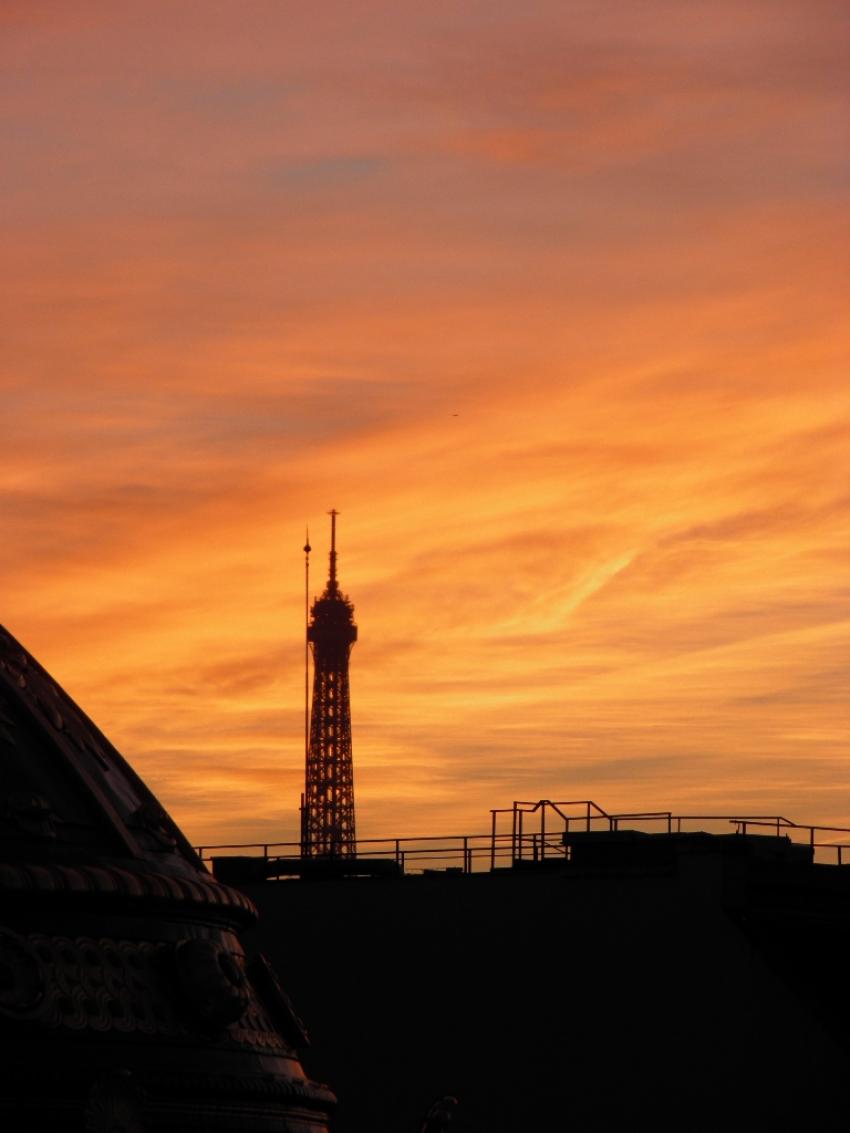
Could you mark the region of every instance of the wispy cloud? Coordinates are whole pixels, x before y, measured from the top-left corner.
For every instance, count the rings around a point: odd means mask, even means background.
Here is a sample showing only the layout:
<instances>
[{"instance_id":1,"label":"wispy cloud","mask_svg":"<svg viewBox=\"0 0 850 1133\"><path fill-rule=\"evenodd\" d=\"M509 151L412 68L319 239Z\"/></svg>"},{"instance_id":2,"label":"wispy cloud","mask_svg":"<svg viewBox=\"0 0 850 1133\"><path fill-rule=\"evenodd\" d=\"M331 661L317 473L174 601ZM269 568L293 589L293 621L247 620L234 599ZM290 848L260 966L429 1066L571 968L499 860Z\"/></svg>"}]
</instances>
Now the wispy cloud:
<instances>
[{"instance_id":1,"label":"wispy cloud","mask_svg":"<svg viewBox=\"0 0 850 1133\"><path fill-rule=\"evenodd\" d=\"M847 189L846 19L841 5L824 2L607 3L447 4L212 5L203 20L171 3L5 4L2 15L3 242L0 491L2 617L112 736L196 842L295 836L303 752L303 523L313 524L315 590L321 585L327 507L341 509L341 572L362 629L352 660L356 778L361 834L474 827L515 795L587 794L618 807L747 805L839 821L849 720L842 694L848 662Z\"/></svg>"}]
</instances>

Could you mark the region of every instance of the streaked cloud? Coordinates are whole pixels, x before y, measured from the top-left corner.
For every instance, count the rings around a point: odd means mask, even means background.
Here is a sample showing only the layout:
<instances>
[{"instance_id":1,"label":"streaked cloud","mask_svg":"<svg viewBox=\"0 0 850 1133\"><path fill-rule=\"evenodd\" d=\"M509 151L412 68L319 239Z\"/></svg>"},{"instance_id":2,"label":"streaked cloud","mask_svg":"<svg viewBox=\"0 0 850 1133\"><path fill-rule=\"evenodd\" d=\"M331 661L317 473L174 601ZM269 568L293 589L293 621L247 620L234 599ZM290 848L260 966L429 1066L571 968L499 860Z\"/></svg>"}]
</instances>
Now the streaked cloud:
<instances>
[{"instance_id":1,"label":"streaked cloud","mask_svg":"<svg viewBox=\"0 0 850 1133\"><path fill-rule=\"evenodd\" d=\"M7 3L1 17L4 244L1 486L3 618L127 754L195 842L294 837L303 761L303 522L313 525L315 591L321 586L327 508L341 509L341 573L362 627L352 666L359 833L376 835L485 827L490 809L520 797L589 795L614 808L752 808L850 825L842 800L850 716L843 694L848 664L847 141L846 13L832 2L570 3L331 3L312 9L263 0L210 5L201 22L191 5Z\"/></svg>"}]
</instances>

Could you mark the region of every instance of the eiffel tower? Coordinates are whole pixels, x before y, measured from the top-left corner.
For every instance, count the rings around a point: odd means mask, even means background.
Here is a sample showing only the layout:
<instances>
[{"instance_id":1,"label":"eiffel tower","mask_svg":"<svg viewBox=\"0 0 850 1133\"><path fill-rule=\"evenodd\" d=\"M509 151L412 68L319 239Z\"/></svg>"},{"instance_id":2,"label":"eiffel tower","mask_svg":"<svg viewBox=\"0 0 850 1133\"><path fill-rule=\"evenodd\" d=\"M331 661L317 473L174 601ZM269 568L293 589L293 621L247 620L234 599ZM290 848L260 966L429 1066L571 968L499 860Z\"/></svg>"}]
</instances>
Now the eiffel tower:
<instances>
[{"instance_id":1,"label":"eiffel tower","mask_svg":"<svg viewBox=\"0 0 850 1133\"><path fill-rule=\"evenodd\" d=\"M301 857L323 858L353 858L355 854L355 819L349 685L349 659L351 648L357 637L353 605L340 590L337 578L336 525L337 511L331 510L330 568L327 585L310 609L307 631L307 641L313 657L313 686L306 760L306 783L302 814ZM304 551L309 554L309 541Z\"/></svg>"}]
</instances>

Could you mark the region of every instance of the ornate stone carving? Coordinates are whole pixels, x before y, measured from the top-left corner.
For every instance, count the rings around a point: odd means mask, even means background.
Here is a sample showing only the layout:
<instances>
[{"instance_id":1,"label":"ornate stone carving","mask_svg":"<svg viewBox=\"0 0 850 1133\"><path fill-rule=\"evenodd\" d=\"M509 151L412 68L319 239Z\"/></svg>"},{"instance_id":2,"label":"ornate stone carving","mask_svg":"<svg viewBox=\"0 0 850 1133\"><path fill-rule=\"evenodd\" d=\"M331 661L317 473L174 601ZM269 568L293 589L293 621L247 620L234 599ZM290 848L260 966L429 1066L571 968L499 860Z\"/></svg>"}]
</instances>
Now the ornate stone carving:
<instances>
[{"instance_id":1,"label":"ornate stone carving","mask_svg":"<svg viewBox=\"0 0 850 1133\"><path fill-rule=\"evenodd\" d=\"M199 1019L208 1024L219 1025L235 1022L242 1016L249 1002L249 986L244 969L244 959L241 954L226 949L209 939L191 939L178 942L175 955L179 987L184 1000Z\"/></svg>"}]
</instances>

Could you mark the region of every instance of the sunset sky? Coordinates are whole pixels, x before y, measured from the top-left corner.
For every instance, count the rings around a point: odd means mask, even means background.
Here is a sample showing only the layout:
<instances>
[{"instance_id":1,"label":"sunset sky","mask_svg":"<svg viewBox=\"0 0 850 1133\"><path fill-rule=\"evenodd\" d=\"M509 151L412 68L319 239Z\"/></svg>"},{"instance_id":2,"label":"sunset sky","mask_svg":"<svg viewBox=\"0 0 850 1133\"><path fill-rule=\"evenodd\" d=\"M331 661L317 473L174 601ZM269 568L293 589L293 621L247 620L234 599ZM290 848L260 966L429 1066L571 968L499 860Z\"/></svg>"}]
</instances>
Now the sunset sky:
<instances>
[{"instance_id":1,"label":"sunset sky","mask_svg":"<svg viewBox=\"0 0 850 1133\"><path fill-rule=\"evenodd\" d=\"M303 773L303 525L311 523L314 594L326 577L330 507L339 509L340 577L360 627L351 667L358 834L372 836L486 829L489 809L519 798L591 798L610 809L746 810L850 826L848 314L850 83L847 4L825 0L427 0L415 0L6 0L0 11L3 405L0 457L0 618L107 733L195 843L295 838Z\"/></svg>"}]
</instances>

